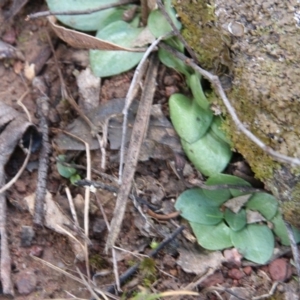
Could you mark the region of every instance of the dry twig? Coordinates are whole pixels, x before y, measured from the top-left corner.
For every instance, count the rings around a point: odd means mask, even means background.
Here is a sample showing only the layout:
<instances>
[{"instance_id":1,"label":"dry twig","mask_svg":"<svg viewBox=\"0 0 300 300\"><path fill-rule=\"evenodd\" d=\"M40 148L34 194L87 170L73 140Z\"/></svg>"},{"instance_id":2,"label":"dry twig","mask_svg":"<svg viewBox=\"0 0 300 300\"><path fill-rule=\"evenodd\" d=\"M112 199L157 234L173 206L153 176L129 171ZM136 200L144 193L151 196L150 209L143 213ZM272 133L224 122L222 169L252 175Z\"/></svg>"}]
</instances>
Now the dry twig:
<instances>
[{"instance_id":1,"label":"dry twig","mask_svg":"<svg viewBox=\"0 0 300 300\"><path fill-rule=\"evenodd\" d=\"M145 53L143 57L139 63L136 69L128 91L125 100L125 102L123 110L123 115L122 138L120 152L119 178L119 183L121 184L123 173L123 167L125 151L125 142L127 129L128 115L128 111L131 104L138 91L139 87L139 84L146 70L146 61L148 57L150 54L158 44L160 42L161 38L159 38L152 43Z\"/></svg>"},{"instance_id":2,"label":"dry twig","mask_svg":"<svg viewBox=\"0 0 300 300\"><path fill-rule=\"evenodd\" d=\"M147 131L150 115L151 107L154 95L156 78L158 67L158 60L156 56L152 56L150 62L145 81L145 85L137 113L135 122L133 128L130 142L125 165L122 177L122 184L119 191L113 218L111 222L111 230L109 233L106 244L105 249L107 251L113 247L120 231L120 227L125 213L127 199L130 192L135 171L138 160L139 152Z\"/></svg>"},{"instance_id":3,"label":"dry twig","mask_svg":"<svg viewBox=\"0 0 300 300\"><path fill-rule=\"evenodd\" d=\"M167 237L159 244L157 248L151 251L148 256L151 257L151 258L156 256L161 249L162 249L173 240L175 239L177 235L181 233L184 229L184 226L181 226L175 230L171 235ZM120 276L120 281L121 285L123 283L137 271L140 264L141 263L138 263L128 269L127 271ZM114 293L114 285L111 285L107 290L107 292L112 293Z\"/></svg>"},{"instance_id":4,"label":"dry twig","mask_svg":"<svg viewBox=\"0 0 300 300\"><path fill-rule=\"evenodd\" d=\"M44 201L46 193L47 177L48 170L50 149L49 136L49 130L48 126L47 117L49 109L49 98L46 96L42 97L38 97L37 101L38 114L40 119L39 124L40 129L42 133L42 145L40 150L39 159L38 177L37 182L37 186L35 196L35 207L33 220L34 224L39 226L43 226L44 212Z\"/></svg>"}]
</instances>

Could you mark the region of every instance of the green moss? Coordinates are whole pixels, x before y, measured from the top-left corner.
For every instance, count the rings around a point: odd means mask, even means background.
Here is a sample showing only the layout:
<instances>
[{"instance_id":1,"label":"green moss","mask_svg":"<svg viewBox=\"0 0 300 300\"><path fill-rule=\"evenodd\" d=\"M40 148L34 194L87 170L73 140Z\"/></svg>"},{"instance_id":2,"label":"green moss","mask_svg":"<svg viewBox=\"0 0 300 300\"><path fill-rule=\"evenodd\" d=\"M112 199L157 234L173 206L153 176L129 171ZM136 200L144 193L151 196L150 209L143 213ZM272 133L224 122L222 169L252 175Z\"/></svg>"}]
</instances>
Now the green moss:
<instances>
[{"instance_id":1,"label":"green moss","mask_svg":"<svg viewBox=\"0 0 300 300\"><path fill-rule=\"evenodd\" d=\"M230 63L228 48L226 45L229 41L227 37L223 35L217 27L213 26L215 21L214 8L205 0L200 1L173 1L173 2L181 21L185 25L182 31L182 35L198 55L198 59L202 67L210 70L212 69L217 72L221 72L223 68L222 66L228 66Z\"/></svg>"},{"instance_id":2,"label":"green moss","mask_svg":"<svg viewBox=\"0 0 300 300\"><path fill-rule=\"evenodd\" d=\"M95 270L99 270L102 269L105 263L104 261L99 254L95 254L95 255L90 256L89 262L91 267L95 269Z\"/></svg>"},{"instance_id":3,"label":"green moss","mask_svg":"<svg viewBox=\"0 0 300 300\"><path fill-rule=\"evenodd\" d=\"M155 265L155 261L151 258L144 258L141 263L139 267L140 273L143 278L143 284L145 287L149 287L156 279L156 273L157 273Z\"/></svg>"}]
</instances>

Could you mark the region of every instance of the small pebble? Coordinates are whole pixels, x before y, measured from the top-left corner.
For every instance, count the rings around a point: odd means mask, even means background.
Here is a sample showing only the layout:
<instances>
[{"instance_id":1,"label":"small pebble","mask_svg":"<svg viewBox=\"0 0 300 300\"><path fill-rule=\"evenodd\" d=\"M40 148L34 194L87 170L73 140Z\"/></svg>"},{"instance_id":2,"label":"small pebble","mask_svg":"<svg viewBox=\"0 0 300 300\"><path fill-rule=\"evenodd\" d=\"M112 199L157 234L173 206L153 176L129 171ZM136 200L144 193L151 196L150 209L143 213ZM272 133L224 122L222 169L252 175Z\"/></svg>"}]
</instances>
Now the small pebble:
<instances>
[{"instance_id":1,"label":"small pebble","mask_svg":"<svg viewBox=\"0 0 300 300\"><path fill-rule=\"evenodd\" d=\"M233 279L238 280L239 280L245 276L245 275L241 270L234 268L232 270L231 268L228 272L228 276Z\"/></svg>"},{"instance_id":2,"label":"small pebble","mask_svg":"<svg viewBox=\"0 0 300 300\"><path fill-rule=\"evenodd\" d=\"M32 241L35 235L35 233L32 227L30 226L22 226L21 237L21 246L23 247L27 247L31 246Z\"/></svg>"},{"instance_id":3,"label":"small pebble","mask_svg":"<svg viewBox=\"0 0 300 300\"><path fill-rule=\"evenodd\" d=\"M280 258L275 260L270 263L269 268L270 277L275 281L285 281L291 277L292 273L291 266L287 261L286 259Z\"/></svg>"},{"instance_id":4,"label":"small pebble","mask_svg":"<svg viewBox=\"0 0 300 300\"><path fill-rule=\"evenodd\" d=\"M34 291L37 283L37 280L35 275L34 272L30 271L26 270L28 271L23 270L25 271L20 271L18 275L17 274L16 285L17 289L19 294L27 295Z\"/></svg>"}]
</instances>

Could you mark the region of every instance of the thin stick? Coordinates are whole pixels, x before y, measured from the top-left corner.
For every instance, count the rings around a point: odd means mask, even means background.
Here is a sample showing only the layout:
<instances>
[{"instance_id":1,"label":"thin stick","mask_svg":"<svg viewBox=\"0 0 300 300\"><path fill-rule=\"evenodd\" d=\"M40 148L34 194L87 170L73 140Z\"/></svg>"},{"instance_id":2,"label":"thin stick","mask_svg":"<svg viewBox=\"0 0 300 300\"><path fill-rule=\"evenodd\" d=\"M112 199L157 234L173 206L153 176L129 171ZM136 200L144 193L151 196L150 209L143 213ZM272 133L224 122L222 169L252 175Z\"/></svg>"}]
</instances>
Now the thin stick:
<instances>
[{"instance_id":1,"label":"thin stick","mask_svg":"<svg viewBox=\"0 0 300 300\"><path fill-rule=\"evenodd\" d=\"M7 241L6 222L6 213L7 215L6 209L7 207L5 193L1 193L0 196L0 228L1 244L0 249L1 249L0 272L0 277L3 293L5 295L9 295L14 296L14 292L13 285L11 279L11 259L9 251L9 249ZM0 178L3 179L0 181L4 182L4 178ZM4 169L3 172L4 174Z\"/></svg>"},{"instance_id":2,"label":"thin stick","mask_svg":"<svg viewBox=\"0 0 300 300\"><path fill-rule=\"evenodd\" d=\"M116 194L119 192L119 188L112 185L110 185L97 181L84 180L80 180L76 182L77 185L82 186L88 186L109 191ZM140 197L135 196L131 194L128 197L133 201L137 200L140 203L138 204L143 204L149 207L153 210L157 210L158 208L158 207L148 202L142 198Z\"/></svg>"},{"instance_id":3,"label":"thin stick","mask_svg":"<svg viewBox=\"0 0 300 300\"><path fill-rule=\"evenodd\" d=\"M90 285L86 280L78 267L76 267L76 269L81 279L91 294L92 296L96 298L96 300L101 300L95 292ZM108 300L108 299L102 291L101 292L101 296L106 300Z\"/></svg>"},{"instance_id":4,"label":"thin stick","mask_svg":"<svg viewBox=\"0 0 300 300\"><path fill-rule=\"evenodd\" d=\"M92 173L94 173L102 177L111 181L112 182L118 183L118 179L110 175L103 172L101 172L93 168L91 168ZM86 167L84 166L72 163L68 163L59 161L59 159L56 160L60 162L59 163L65 166L82 170L86 170Z\"/></svg>"},{"instance_id":5,"label":"thin stick","mask_svg":"<svg viewBox=\"0 0 300 300\"><path fill-rule=\"evenodd\" d=\"M116 252L114 248L112 248L112 252L113 268L115 277L116 285L118 291L121 291L121 287L120 284L118 268L116 256ZM101 202L97 194L95 193L97 203L100 209L104 219L105 223L107 227L107 230L110 231L110 226L105 212Z\"/></svg>"},{"instance_id":6,"label":"thin stick","mask_svg":"<svg viewBox=\"0 0 300 300\"><path fill-rule=\"evenodd\" d=\"M73 200L69 187L68 188L66 185L65 190L69 204L70 209L73 220L75 224L79 229L80 227L76 211Z\"/></svg>"},{"instance_id":7,"label":"thin stick","mask_svg":"<svg viewBox=\"0 0 300 300\"><path fill-rule=\"evenodd\" d=\"M167 237L159 244L157 248L153 250L149 253L149 257L155 257L161 249L162 249L173 240L175 239L177 235L181 233L184 229L185 227L183 226L181 226L175 230L171 235ZM120 280L121 284L123 283L137 271L139 267L140 263L140 262L131 267L124 273L120 276ZM107 292L112 293L114 293L114 285L111 285L107 290Z\"/></svg>"},{"instance_id":8,"label":"thin stick","mask_svg":"<svg viewBox=\"0 0 300 300\"><path fill-rule=\"evenodd\" d=\"M139 1L129 0L119 0L118 2L99 6L93 9L70 11L45 11L31 14L27 15L26 20L26 21L31 20L37 18L44 17L52 15L75 15L92 14L92 13L111 8L124 5L124 4L128 4L137 2Z\"/></svg>"},{"instance_id":9,"label":"thin stick","mask_svg":"<svg viewBox=\"0 0 300 300\"><path fill-rule=\"evenodd\" d=\"M260 148L279 162L288 163L292 165L296 165L300 166L300 159L288 156L281 154L274 150L270 147L266 145L250 131L246 129L242 122L239 119L235 111L227 97L223 89L218 76L214 75L207 71L199 67L195 62L176 50L163 43L158 46L166 50L184 62L191 67L197 72L202 75L211 82L217 92L221 98L227 110L235 124L238 130L242 132L253 142Z\"/></svg>"},{"instance_id":10,"label":"thin stick","mask_svg":"<svg viewBox=\"0 0 300 300\"><path fill-rule=\"evenodd\" d=\"M285 224L287 231L290 243L291 243L291 248L293 256L296 269L297 270L298 278L300 278L300 257L298 248L297 243L295 240L295 239L292 226L289 223L285 222Z\"/></svg>"},{"instance_id":11,"label":"thin stick","mask_svg":"<svg viewBox=\"0 0 300 300\"><path fill-rule=\"evenodd\" d=\"M119 191L113 218L111 222L111 230L108 235L105 248L106 251L112 248L118 236L125 212L127 199L131 188L141 146L146 134L148 127L150 117L150 113L155 90L155 84L159 61L156 56L152 56L150 62L145 81L146 82L138 109L131 136L130 143L126 159L126 163L124 168L124 172L122 176L122 184Z\"/></svg>"},{"instance_id":12,"label":"thin stick","mask_svg":"<svg viewBox=\"0 0 300 300\"><path fill-rule=\"evenodd\" d=\"M172 28L173 32L179 39L183 44L185 48L188 52L192 58L195 62L198 62L198 60L195 53L189 45L185 40L178 29L177 28L169 15L166 10L161 0L158 0L156 1L159 8L168 22Z\"/></svg>"},{"instance_id":13,"label":"thin stick","mask_svg":"<svg viewBox=\"0 0 300 300\"><path fill-rule=\"evenodd\" d=\"M11 187L18 179L21 175L25 169L29 160L31 151L32 144L32 140L31 138L28 151L27 151L25 159L21 167L15 176L7 183L0 188L0 194L3 193ZM21 96L18 100L17 103L18 105L22 107L22 108L26 114L29 122L32 123L32 119L30 114L26 107L22 102L24 98L28 95L29 91L28 88Z\"/></svg>"},{"instance_id":14,"label":"thin stick","mask_svg":"<svg viewBox=\"0 0 300 300\"><path fill-rule=\"evenodd\" d=\"M30 140L30 144L28 149L27 152L25 159L21 167L15 176L7 183L0 188L0 194L3 193L11 187L18 179L21 175L25 169L29 160L31 152L32 146L32 137Z\"/></svg>"},{"instance_id":15,"label":"thin stick","mask_svg":"<svg viewBox=\"0 0 300 300\"><path fill-rule=\"evenodd\" d=\"M86 236L88 237L89 235L89 216L90 196L90 188L86 187L85 190L85 196L84 217L84 231ZM87 169L86 176L87 180L91 180L91 164L90 149L89 144L80 138L66 131L60 130L64 133L84 143L86 150ZM86 240L85 241L85 259L87 275L90 283L90 274L89 261L88 248L88 244Z\"/></svg>"},{"instance_id":16,"label":"thin stick","mask_svg":"<svg viewBox=\"0 0 300 300\"><path fill-rule=\"evenodd\" d=\"M34 214L33 221L34 224L42 227L44 219L44 202L46 193L47 177L49 162L50 147L49 138L49 130L48 126L47 117L49 109L49 98L46 96L42 97L38 97L37 101L38 114L40 119L39 124L42 134L42 144L39 156L39 163L37 184L35 196Z\"/></svg>"},{"instance_id":17,"label":"thin stick","mask_svg":"<svg viewBox=\"0 0 300 300\"><path fill-rule=\"evenodd\" d=\"M124 116L123 121L122 134L122 138L120 152L119 178L119 183L121 184L123 172L123 168L125 149L125 144L127 128L128 110L137 92L139 87L139 83L145 71L145 64L146 60L150 54L164 37L169 36L167 35L164 36L159 38L152 43L147 50L138 65L136 69L130 86L125 99L125 104L123 110L123 114Z\"/></svg>"},{"instance_id":18,"label":"thin stick","mask_svg":"<svg viewBox=\"0 0 300 300\"><path fill-rule=\"evenodd\" d=\"M87 124L90 127L92 136L97 138L99 145L101 151L102 157L101 167L104 169L105 168L105 164L106 154L104 147L107 137L104 132L102 139L98 133L102 130L103 126L101 123L99 126L94 125L90 119L84 114L76 102L73 98L69 93L66 86L62 73L59 67L58 62L54 48L49 35L47 31L47 36L49 44L50 45L54 60L57 71L60 79L61 87L61 91L62 97L66 99L70 105L74 108L79 115ZM107 120L104 120L104 126L106 121ZM109 115L108 120L110 117Z\"/></svg>"}]
</instances>

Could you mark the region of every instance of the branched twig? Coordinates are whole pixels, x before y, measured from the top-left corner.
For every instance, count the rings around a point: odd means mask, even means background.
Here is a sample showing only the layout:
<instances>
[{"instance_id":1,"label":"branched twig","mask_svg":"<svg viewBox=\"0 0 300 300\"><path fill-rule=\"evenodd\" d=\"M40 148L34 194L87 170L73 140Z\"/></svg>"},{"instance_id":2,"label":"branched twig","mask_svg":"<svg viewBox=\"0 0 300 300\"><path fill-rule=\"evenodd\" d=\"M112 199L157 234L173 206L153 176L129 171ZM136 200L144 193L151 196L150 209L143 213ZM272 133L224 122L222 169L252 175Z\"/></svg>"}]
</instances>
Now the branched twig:
<instances>
[{"instance_id":1,"label":"branched twig","mask_svg":"<svg viewBox=\"0 0 300 300\"><path fill-rule=\"evenodd\" d=\"M106 243L105 250L107 251L113 247L118 236L125 212L127 199L130 192L135 171L138 160L140 149L147 132L150 117L150 113L154 95L156 78L158 67L158 60L156 55L151 57L145 81L145 85L140 102L132 132L124 170L122 177L122 183L118 194L113 218L111 222L111 228Z\"/></svg>"},{"instance_id":2,"label":"branched twig","mask_svg":"<svg viewBox=\"0 0 300 300\"><path fill-rule=\"evenodd\" d=\"M238 190L242 192L247 192L251 193L260 192L267 192L263 189L254 188L250 186L241 185L229 184L212 185L208 185L204 184L201 180L196 179L194 180L190 180L188 183L184 182L185 183L187 187L193 187L197 186L203 189L210 190L230 189L234 189Z\"/></svg>"},{"instance_id":3,"label":"branched twig","mask_svg":"<svg viewBox=\"0 0 300 300\"><path fill-rule=\"evenodd\" d=\"M80 180L76 182L76 185L81 186L88 186L93 187L97 189L101 189L109 191L117 194L120 188L110 185L98 181L94 181L83 179L85 180ZM128 197L133 201L137 200L140 203L138 204L143 204L155 211L156 210L159 208L148 202L142 198L140 197L135 196L131 194L130 193Z\"/></svg>"},{"instance_id":4,"label":"branched twig","mask_svg":"<svg viewBox=\"0 0 300 300\"><path fill-rule=\"evenodd\" d=\"M247 129L239 119L234 109L226 95L223 89L220 81L218 77L207 71L201 68L192 60L187 57L183 54L179 52L167 45L162 43L158 46L166 50L184 62L191 67L197 72L209 80L221 98L226 108L237 128L239 130L242 132L253 142L260 148L276 160L283 163L288 163L292 165L296 165L300 166L300 159L284 155L279 153L268 146L264 143L251 132Z\"/></svg>"},{"instance_id":5,"label":"branched twig","mask_svg":"<svg viewBox=\"0 0 300 300\"><path fill-rule=\"evenodd\" d=\"M70 11L59 11L55 12L47 11L30 14L27 16L26 20L29 20L41 17L44 17L52 15L78 15L89 14L103 10L115 7L125 5L123 4L128 4L133 3L138 1L132 0L119 0L119 1L115 3L105 4L107 5L102 5L93 9L82 10Z\"/></svg>"},{"instance_id":6,"label":"branched twig","mask_svg":"<svg viewBox=\"0 0 300 300\"><path fill-rule=\"evenodd\" d=\"M123 173L123 167L125 151L125 144L127 128L128 112L130 106L139 88L139 83L146 70L145 65L146 60L151 53L155 48L161 40L164 37L160 37L151 44L145 53L143 57L139 63L136 69L128 91L125 100L125 104L123 110L123 115L122 138L120 152L119 178L119 183L121 184L122 177Z\"/></svg>"},{"instance_id":7,"label":"branched twig","mask_svg":"<svg viewBox=\"0 0 300 300\"><path fill-rule=\"evenodd\" d=\"M173 32L183 44L189 54L195 62L198 62L198 60L194 52L185 40L178 29L177 28L169 15L165 9L165 8L161 0L156 0L157 4L162 13L172 28Z\"/></svg>"}]
</instances>

